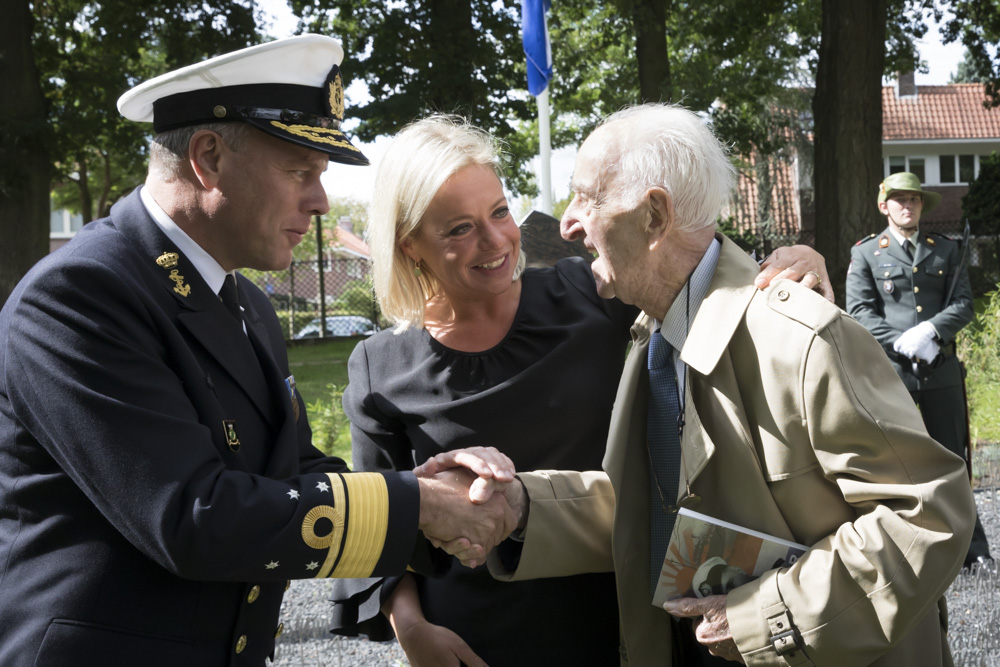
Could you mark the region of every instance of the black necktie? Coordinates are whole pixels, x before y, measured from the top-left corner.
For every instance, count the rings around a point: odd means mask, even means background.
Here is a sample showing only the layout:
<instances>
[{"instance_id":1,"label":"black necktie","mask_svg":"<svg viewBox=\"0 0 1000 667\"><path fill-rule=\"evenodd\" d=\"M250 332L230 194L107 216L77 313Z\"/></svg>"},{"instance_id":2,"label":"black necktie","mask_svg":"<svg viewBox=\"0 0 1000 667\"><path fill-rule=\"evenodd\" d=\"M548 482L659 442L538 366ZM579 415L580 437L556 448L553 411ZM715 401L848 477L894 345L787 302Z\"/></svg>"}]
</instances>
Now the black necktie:
<instances>
[{"instance_id":1,"label":"black necktie","mask_svg":"<svg viewBox=\"0 0 1000 667\"><path fill-rule=\"evenodd\" d=\"M220 290L219 295L224 305L231 314L235 317L238 322L242 324L242 314L239 302L237 285L233 274L227 274Z\"/></svg>"},{"instance_id":2,"label":"black necktie","mask_svg":"<svg viewBox=\"0 0 1000 667\"><path fill-rule=\"evenodd\" d=\"M903 241L903 248L908 258L912 261L914 256L913 247L914 244L908 239Z\"/></svg>"},{"instance_id":3,"label":"black necktie","mask_svg":"<svg viewBox=\"0 0 1000 667\"><path fill-rule=\"evenodd\" d=\"M662 567L676 515L673 507L677 499L680 470L680 442L678 424L680 409L679 393L671 344L665 340L658 329L651 337L648 358L650 397L647 419L647 445L650 461L650 493L651 511L650 515L651 545L650 564L651 588L654 592Z\"/></svg>"}]
</instances>

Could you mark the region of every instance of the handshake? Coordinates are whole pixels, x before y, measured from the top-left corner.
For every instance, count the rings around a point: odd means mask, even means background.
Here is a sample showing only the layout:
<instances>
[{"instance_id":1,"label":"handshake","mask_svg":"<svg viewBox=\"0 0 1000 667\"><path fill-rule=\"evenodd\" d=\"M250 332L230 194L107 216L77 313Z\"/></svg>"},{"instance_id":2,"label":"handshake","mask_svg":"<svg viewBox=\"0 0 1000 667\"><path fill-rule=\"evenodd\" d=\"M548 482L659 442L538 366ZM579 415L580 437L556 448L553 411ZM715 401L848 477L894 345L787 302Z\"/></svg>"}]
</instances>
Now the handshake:
<instances>
[{"instance_id":1,"label":"handshake","mask_svg":"<svg viewBox=\"0 0 1000 667\"><path fill-rule=\"evenodd\" d=\"M420 507L419 528L433 545L456 557L464 565L471 568L484 563L488 553L516 529L523 527L526 521L528 499L522 484L514 477L515 469L510 459L492 447L474 447L440 454L414 469L420 489Z\"/></svg>"}]
</instances>

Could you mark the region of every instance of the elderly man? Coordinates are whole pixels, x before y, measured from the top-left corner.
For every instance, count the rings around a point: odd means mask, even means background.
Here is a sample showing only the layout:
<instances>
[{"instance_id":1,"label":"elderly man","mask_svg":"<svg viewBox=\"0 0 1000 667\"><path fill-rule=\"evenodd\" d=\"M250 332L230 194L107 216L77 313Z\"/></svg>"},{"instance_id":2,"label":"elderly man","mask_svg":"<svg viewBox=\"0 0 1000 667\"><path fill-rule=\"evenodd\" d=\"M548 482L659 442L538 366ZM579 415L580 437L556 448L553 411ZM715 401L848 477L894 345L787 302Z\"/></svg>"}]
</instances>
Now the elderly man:
<instances>
[{"instance_id":1,"label":"elderly man","mask_svg":"<svg viewBox=\"0 0 1000 667\"><path fill-rule=\"evenodd\" d=\"M876 341L846 314L804 286L781 280L762 292L753 288L758 266L713 227L733 185L733 170L719 142L695 115L678 107L650 105L610 116L581 146L573 178L574 198L561 221L564 238L578 238L599 255L592 266L600 292L644 309L633 329L634 343L617 393L603 473L538 472L521 474L507 495L519 516L522 542L508 541L488 556L494 575L510 580L614 569L619 593L622 665L705 665L724 658L753 665L936 665L950 662L939 599L961 566L971 530L972 497L961 460L926 435L913 404ZM771 570L724 595L678 599L653 607L653 594L677 506L811 547L796 563Z\"/></svg>"},{"instance_id":2,"label":"elderly man","mask_svg":"<svg viewBox=\"0 0 1000 667\"><path fill-rule=\"evenodd\" d=\"M512 515L500 497L471 511L468 471L419 481L410 473L348 473L342 460L325 457L311 445L304 405L289 371L280 324L265 295L235 269L283 270L314 216L329 210L320 177L330 161L367 165L367 160L338 129L343 113L339 42L310 34L241 50L152 79L122 96L118 108L131 120L152 121L155 131L146 185L113 207L110 217L88 225L69 244L38 264L17 286L0 314L0 665L263 665L273 650L282 595L289 579L402 574L411 558L418 530L450 540L464 534L485 545L496 539ZM503 460L482 451L477 470L487 479Z\"/></svg>"}]
</instances>

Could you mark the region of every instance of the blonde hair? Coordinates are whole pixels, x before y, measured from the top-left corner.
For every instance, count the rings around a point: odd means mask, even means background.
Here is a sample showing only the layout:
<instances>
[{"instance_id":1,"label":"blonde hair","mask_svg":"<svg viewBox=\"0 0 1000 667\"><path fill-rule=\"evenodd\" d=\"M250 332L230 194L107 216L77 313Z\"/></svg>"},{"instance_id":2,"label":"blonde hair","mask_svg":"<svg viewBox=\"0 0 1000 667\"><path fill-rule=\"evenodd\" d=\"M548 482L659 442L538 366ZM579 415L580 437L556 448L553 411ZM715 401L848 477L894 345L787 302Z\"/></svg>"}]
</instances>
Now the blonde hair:
<instances>
[{"instance_id":1,"label":"blonde hair","mask_svg":"<svg viewBox=\"0 0 1000 667\"><path fill-rule=\"evenodd\" d=\"M416 277L413 263L402 250L402 243L417 233L421 219L440 188L451 176L467 166L489 167L501 179L498 143L488 132L473 126L462 117L449 115L434 115L410 124L398 134L380 161L374 184L374 193L365 236L372 254L374 291L383 315L396 325L396 334L412 326L423 328L426 301L438 293L440 288L436 278L425 269ZM519 278L525 265L525 256L521 251L515 267L514 280Z\"/></svg>"}]
</instances>

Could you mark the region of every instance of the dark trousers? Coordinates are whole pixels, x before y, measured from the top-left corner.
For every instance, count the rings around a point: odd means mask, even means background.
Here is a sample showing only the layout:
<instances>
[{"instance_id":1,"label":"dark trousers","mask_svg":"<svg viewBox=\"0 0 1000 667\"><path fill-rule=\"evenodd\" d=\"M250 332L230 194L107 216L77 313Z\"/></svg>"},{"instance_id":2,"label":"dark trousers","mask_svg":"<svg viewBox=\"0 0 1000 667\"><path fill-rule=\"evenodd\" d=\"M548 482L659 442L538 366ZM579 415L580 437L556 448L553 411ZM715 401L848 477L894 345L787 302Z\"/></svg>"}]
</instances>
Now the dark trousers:
<instances>
[{"instance_id":1,"label":"dark trousers","mask_svg":"<svg viewBox=\"0 0 1000 667\"><path fill-rule=\"evenodd\" d=\"M967 428L965 399L962 386L939 389L912 391L910 393L920 410L926 428L931 437L965 460L966 456L966 432ZM969 565L981 556L989 556L989 548L983 527L977 513L975 519L975 528L964 564Z\"/></svg>"}]
</instances>

